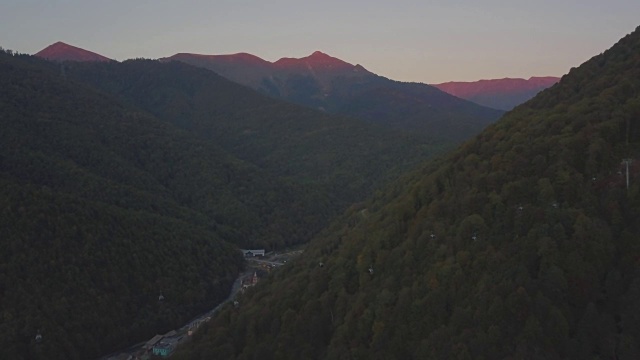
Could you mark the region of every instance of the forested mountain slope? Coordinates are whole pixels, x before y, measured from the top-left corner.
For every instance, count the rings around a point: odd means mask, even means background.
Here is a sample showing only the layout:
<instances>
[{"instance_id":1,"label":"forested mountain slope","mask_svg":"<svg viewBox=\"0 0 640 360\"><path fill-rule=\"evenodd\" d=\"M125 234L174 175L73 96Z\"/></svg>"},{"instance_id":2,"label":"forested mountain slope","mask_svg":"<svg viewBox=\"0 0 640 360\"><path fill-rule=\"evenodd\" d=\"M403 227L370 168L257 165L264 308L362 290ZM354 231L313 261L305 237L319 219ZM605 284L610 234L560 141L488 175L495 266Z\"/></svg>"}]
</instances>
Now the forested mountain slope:
<instances>
[{"instance_id":1,"label":"forested mountain slope","mask_svg":"<svg viewBox=\"0 0 640 360\"><path fill-rule=\"evenodd\" d=\"M275 248L307 241L352 201L364 198L383 183L444 147L425 138L392 132L354 119L329 116L309 109L274 100L209 72L181 63L165 64L147 60L85 64L69 62L55 63L29 56L0 52L0 239L3 251L0 255L0 341L6 355L15 359L82 359L95 357L175 327L223 299L242 264L236 245Z\"/></svg>"},{"instance_id":2,"label":"forested mountain slope","mask_svg":"<svg viewBox=\"0 0 640 360\"><path fill-rule=\"evenodd\" d=\"M415 133L456 144L478 133L485 127L499 118L504 111L489 108L452 96L429 85L418 83L405 83L391 80L370 72L360 65L354 65L317 51L307 57L299 58L283 58L272 63L249 54L219 55L205 55L181 53L161 60L176 60L211 70L234 81L251 87L265 94L330 113L350 116L388 128Z\"/></svg>"},{"instance_id":3,"label":"forested mountain slope","mask_svg":"<svg viewBox=\"0 0 640 360\"><path fill-rule=\"evenodd\" d=\"M328 197L332 214L342 211L353 202L362 200L385 182L412 168L425 159L443 150L445 145L430 138L391 130L370 124L354 118L331 116L322 112L276 100L228 80L210 71L178 62L163 63L150 60L132 60L121 63L67 63L64 68L69 77L97 87L155 115L207 141L212 141L230 153L275 176L315 189Z\"/></svg>"},{"instance_id":4,"label":"forested mountain slope","mask_svg":"<svg viewBox=\"0 0 640 360\"><path fill-rule=\"evenodd\" d=\"M0 344L3 350L1 358L22 359L83 359L92 358L174 328L225 299L243 263L237 245L272 246L306 239L326 222L328 210L326 196L283 181L229 154L214 144L66 77L59 66L33 57L0 52L0 248ZM38 333L44 338L40 343L34 340Z\"/></svg>"},{"instance_id":5,"label":"forested mountain slope","mask_svg":"<svg viewBox=\"0 0 640 360\"><path fill-rule=\"evenodd\" d=\"M239 308L229 308L218 315L196 341L181 353L178 359L234 358L297 359L629 359L640 359L640 222L640 61L640 27L610 49L569 72L560 83L515 110L446 157L405 177L367 202L352 207L348 215L310 243L303 256L242 296ZM631 159L627 189L624 159Z\"/></svg>"}]
</instances>

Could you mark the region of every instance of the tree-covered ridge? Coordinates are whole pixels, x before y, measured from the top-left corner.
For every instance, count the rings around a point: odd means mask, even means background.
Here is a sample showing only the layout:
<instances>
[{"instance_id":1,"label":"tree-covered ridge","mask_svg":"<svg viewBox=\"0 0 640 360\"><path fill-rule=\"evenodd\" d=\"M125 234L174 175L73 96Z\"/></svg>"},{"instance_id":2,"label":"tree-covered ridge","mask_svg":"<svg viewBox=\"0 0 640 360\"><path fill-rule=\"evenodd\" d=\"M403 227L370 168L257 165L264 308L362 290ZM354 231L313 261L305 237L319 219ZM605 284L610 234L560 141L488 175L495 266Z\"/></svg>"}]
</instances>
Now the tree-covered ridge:
<instances>
[{"instance_id":1,"label":"tree-covered ridge","mask_svg":"<svg viewBox=\"0 0 640 360\"><path fill-rule=\"evenodd\" d=\"M201 218L209 226L224 234L225 239L241 245L279 246L306 240L327 221L329 210L327 195L272 175L231 155L209 140L179 129L141 110L117 103L114 99L84 87L62 77L58 65L52 65L33 58L23 58L23 62L36 63L42 73L48 65L51 79L39 79L40 74L8 69L6 80L37 89L42 96L35 98L29 90L5 87L3 95L12 100L5 105L9 115L5 119L11 122L2 135L9 155L6 162L15 162L6 172L20 181L38 181L42 184L73 192L80 192L92 199L100 199L135 208L139 196L154 197L161 202L150 210L165 213L173 208L163 203L169 199L200 214L187 216L193 219ZM96 181L80 181L74 172L77 166ZM32 159L34 155L56 161L43 165ZM57 170L44 176L37 175L54 163ZM71 89L55 89L56 84L66 84ZM115 183L114 187L105 187L104 181ZM24 149L31 149L34 153L24 153Z\"/></svg>"},{"instance_id":2,"label":"tree-covered ridge","mask_svg":"<svg viewBox=\"0 0 640 360\"><path fill-rule=\"evenodd\" d=\"M132 210L57 193L45 187L18 185L2 180L0 193L2 241L0 286L2 323L0 330L5 356L12 359L84 359L98 356L179 326L197 313L205 311L224 299L242 264L235 248L217 238L215 234L187 222L146 212ZM42 336L42 342L35 341L38 334Z\"/></svg>"},{"instance_id":3,"label":"tree-covered ridge","mask_svg":"<svg viewBox=\"0 0 640 360\"><path fill-rule=\"evenodd\" d=\"M2 52L0 56L0 231L0 335L4 356L13 359L83 359L95 357L172 328L223 300L243 263L236 247L229 244L226 229L235 230L231 224L213 222L204 212L184 200L183 188L161 177L160 173L175 165L161 158L164 144L181 144L171 150L177 156L191 157L197 147L207 147L148 115L128 108L90 89L66 80L57 73L52 74L43 61ZM208 153L212 161L233 165L228 155L213 151ZM195 175L200 169L186 162L180 165L182 170ZM157 302L161 293L167 301ZM42 336L42 342L35 341L38 334Z\"/></svg>"},{"instance_id":4,"label":"tree-covered ridge","mask_svg":"<svg viewBox=\"0 0 640 360\"><path fill-rule=\"evenodd\" d=\"M220 146L230 153L277 177L315 188L323 194L328 194L333 213L338 213L352 202L362 200L385 182L412 168L428 157L443 150L446 145L428 138L391 130L351 118L331 116L324 113L273 99L223 78L210 71L177 62L165 63L148 60L134 60L121 63L70 63L65 65L66 73L73 78L99 88L153 114L157 117Z\"/></svg>"},{"instance_id":5,"label":"tree-covered ridge","mask_svg":"<svg viewBox=\"0 0 640 360\"><path fill-rule=\"evenodd\" d=\"M310 244L304 255L292 267L281 270L240 299L240 308L223 311L193 345L178 356L185 359L226 358L250 359L255 357L279 359L310 358L339 359L365 358L384 359L636 359L640 357L640 267L640 192L640 67L640 27L609 50L573 70L556 85L520 107L446 157L407 176L367 202L352 207L347 215ZM629 167L629 189L626 184L627 164L623 159L633 159Z\"/></svg>"}]
</instances>

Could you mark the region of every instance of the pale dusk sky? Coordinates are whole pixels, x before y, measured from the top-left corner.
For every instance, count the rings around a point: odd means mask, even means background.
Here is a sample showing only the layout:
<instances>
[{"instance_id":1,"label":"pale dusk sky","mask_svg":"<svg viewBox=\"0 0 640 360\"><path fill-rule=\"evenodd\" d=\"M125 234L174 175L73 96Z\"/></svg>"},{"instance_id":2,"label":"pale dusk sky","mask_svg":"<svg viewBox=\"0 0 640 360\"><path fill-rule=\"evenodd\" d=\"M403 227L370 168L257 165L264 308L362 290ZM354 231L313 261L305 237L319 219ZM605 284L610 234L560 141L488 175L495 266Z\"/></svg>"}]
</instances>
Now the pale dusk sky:
<instances>
[{"instance_id":1,"label":"pale dusk sky","mask_svg":"<svg viewBox=\"0 0 640 360\"><path fill-rule=\"evenodd\" d=\"M139 57L158 58L181 52L212 54L251 53L271 62L283 57L304 57L318 50L353 64L360 64L372 72L395 80L433 83L509 77L558 76L605 50L640 25L640 1L549 0L523 1L519 0L379 1L325 1L282 0L264 1L232 0L209 1L199 0L172 1L164 0L0 0L0 47L31 55L59 40L117 60Z\"/></svg>"}]
</instances>

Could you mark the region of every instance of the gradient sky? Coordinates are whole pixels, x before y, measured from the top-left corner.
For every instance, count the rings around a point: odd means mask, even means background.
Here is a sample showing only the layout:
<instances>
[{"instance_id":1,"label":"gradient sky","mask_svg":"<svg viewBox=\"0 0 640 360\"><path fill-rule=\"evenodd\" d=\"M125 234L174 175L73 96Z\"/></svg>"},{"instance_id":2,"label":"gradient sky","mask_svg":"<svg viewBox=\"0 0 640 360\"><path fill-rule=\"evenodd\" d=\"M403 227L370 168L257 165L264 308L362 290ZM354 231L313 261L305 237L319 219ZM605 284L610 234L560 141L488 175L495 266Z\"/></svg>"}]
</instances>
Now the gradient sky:
<instances>
[{"instance_id":1,"label":"gradient sky","mask_svg":"<svg viewBox=\"0 0 640 360\"><path fill-rule=\"evenodd\" d=\"M360 64L371 71L396 80L433 83L507 77L558 76L605 50L640 25L640 0L514 0L382 1L226 0L125 0L0 0L0 47L32 54L59 40L119 60L138 57L159 58L182 52L217 54L248 52L270 61L283 57L302 57L319 50L354 64Z\"/></svg>"}]
</instances>

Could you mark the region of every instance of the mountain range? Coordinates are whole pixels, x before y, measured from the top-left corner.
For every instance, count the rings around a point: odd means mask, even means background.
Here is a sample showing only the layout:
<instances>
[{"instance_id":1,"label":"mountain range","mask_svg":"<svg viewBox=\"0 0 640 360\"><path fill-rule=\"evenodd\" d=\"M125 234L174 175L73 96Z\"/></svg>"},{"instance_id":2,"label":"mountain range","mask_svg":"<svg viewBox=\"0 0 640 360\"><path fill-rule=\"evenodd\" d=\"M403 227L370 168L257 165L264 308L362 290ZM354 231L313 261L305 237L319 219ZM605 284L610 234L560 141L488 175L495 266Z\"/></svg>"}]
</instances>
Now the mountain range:
<instances>
[{"instance_id":1,"label":"mountain range","mask_svg":"<svg viewBox=\"0 0 640 360\"><path fill-rule=\"evenodd\" d=\"M401 83L373 74L360 65L354 65L318 51L304 58L283 58L272 63L250 54L244 53L229 55L204 55L181 53L160 60L163 61L179 61L211 70L233 81L257 90L270 96L334 114L350 116L386 127L398 129L449 142L458 142L475 134L502 115L502 111L484 107L447 94L429 85L417 83ZM59 42L39 52L36 56L58 61L102 61L106 57Z\"/></svg>"},{"instance_id":2,"label":"mountain range","mask_svg":"<svg viewBox=\"0 0 640 360\"><path fill-rule=\"evenodd\" d=\"M557 77L532 77L528 79L509 78L485 80L481 80L473 82L449 82L432 85L439 89L455 96L489 107L508 111L512 109L516 106L527 101L541 91L553 85L561 79Z\"/></svg>"},{"instance_id":3,"label":"mountain range","mask_svg":"<svg viewBox=\"0 0 640 360\"><path fill-rule=\"evenodd\" d=\"M307 57L299 58L283 58L272 63L246 53L230 55L205 55L181 53L160 60L165 61L179 61L208 69L239 83L250 87L270 96L331 113L355 117L371 123L455 142L463 140L475 134L502 115L502 111L484 107L450 95L426 84L416 83L404 83L388 79L370 72L360 65L354 65L317 51Z\"/></svg>"},{"instance_id":4,"label":"mountain range","mask_svg":"<svg viewBox=\"0 0 640 360\"><path fill-rule=\"evenodd\" d=\"M325 110L328 108L336 112L345 112L330 105L331 101L326 99L334 89L332 83L338 76L362 82L364 78L371 78L377 76L360 65L353 65L318 51L312 54L303 58L283 58L274 62L269 62L249 53L242 53L226 55L205 55L185 53L179 53L163 59L181 61L212 70L238 83L246 85L271 95ZM483 80L472 82L449 82L431 85L447 93L486 107L507 111L531 98L540 91L545 89L556 83L559 77L532 77L528 79L510 78ZM56 61L111 61L107 57L58 41L35 54L37 56Z\"/></svg>"}]
</instances>

